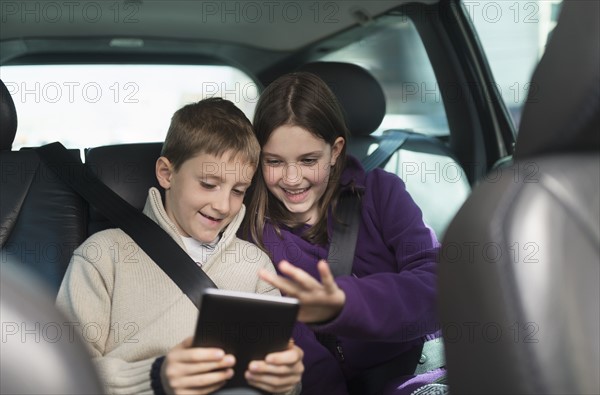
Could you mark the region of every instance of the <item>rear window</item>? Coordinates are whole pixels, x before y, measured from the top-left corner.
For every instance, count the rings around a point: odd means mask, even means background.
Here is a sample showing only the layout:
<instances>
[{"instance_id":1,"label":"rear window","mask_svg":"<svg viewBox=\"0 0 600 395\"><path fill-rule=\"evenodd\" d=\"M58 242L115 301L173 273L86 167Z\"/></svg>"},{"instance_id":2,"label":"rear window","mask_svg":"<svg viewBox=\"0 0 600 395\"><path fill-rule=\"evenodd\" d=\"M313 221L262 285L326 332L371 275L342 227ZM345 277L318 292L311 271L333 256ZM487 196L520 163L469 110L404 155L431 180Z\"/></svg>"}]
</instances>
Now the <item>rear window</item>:
<instances>
[{"instance_id":1,"label":"rear window","mask_svg":"<svg viewBox=\"0 0 600 395\"><path fill-rule=\"evenodd\" d=\"M12 150L30 146L37 146L58 140L70 148L83 148L118 143L163 141L173 113L183 105L209 97L220 96L232 101L251 119L259 96L256 84L249 76L238 69L227 66L161 65L39 65L33 66L4 66L0 68L2 79L14 100L18 116L18 130Z\"/></svg>"}]
</instances>

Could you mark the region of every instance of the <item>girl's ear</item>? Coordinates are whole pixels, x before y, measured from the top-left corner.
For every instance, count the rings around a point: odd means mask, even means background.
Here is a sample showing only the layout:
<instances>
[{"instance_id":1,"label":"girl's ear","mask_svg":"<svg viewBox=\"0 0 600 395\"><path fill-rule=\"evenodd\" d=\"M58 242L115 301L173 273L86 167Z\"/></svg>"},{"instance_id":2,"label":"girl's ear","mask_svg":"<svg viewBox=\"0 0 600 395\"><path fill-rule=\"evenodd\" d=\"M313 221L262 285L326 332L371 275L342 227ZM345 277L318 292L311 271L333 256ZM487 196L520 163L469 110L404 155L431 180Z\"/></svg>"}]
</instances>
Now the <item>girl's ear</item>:
<instances>
[{"instance_id":1,"label":"girl's ear","mask_svg":"<svg viewBox=\"0 0 600 395\"><path fill-rule=\"evenodd\" d=\"M331 166L335 165L337 160L340 155L345 144L345 139L341 136L337 138L336 139L332 145L332 149Z\"/></svg>"},{"instance_id":2,"label":"girl's ear","mask_svg":"<svg viewBox=\"0 0 600 395\"><path fill-rule=\"evenodd\" d=\"M162 187L166 190L170 189L171 183L171 178L174 172L173 167L170 161L166 157L162 156L158 158L156 164L155 171L157 179L161 187Z\"/></svg>"}]
</instances>

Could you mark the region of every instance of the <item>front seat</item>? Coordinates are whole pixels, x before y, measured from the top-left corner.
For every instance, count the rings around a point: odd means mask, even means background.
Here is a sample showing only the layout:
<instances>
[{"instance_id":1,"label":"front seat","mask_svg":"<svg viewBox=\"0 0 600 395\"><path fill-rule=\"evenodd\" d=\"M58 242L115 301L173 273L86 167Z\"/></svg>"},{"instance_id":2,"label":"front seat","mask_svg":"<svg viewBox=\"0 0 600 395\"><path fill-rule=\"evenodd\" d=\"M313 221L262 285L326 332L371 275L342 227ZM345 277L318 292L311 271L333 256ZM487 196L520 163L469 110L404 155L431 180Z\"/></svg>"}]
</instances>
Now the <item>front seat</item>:
<instances>
[{"instance_id":1,"label":"front seat","mask_svg":"<svg viewBox=\"0 0 600 395\"><path fill-rule=\"evenodd\" d=\"M458 394L548 394L555 393L600 394L600 155L600 3L596 1L565 1L544 55L534 73L531 84L538 88L525 105L512 166L501 169L501 177L478 185L450 225L444 238L439 267L439 304L446 351L449 391Z\"/></svg>"},{"instance_id":2,"label":"front seat","mask_svg":"<svg viewBox=\"0 0 600 395\"><path fill-rule=\"evenodd\" d=\"M99 379L79 334L87 332L76 322L71 322L54 307L54 299L44 283L24 268L21 262L11 260L0 267L1 274L0 281L0 314L2 329L2 341L0 345L0 394L101 394L102 389Z\"/></svg>"}]
</instances>

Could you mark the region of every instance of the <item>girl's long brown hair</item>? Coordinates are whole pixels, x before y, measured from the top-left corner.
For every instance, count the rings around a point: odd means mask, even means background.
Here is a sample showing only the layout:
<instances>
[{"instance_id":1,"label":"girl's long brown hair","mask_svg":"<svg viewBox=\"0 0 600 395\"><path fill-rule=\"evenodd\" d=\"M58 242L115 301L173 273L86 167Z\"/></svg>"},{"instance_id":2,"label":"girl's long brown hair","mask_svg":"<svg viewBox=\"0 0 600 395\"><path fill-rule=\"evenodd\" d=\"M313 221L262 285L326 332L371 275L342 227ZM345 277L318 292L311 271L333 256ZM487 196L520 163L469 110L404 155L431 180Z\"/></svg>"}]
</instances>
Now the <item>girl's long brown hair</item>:
<instances>
[{"instance_id":1,"label":"girl's long brown hair","mask_svg":"<svg viewBox=\"0 0 600 395\"><path fill-rule=\"evenodd\" d=\"M299 72L285 75L272 82L261 95L255 111L253 126L261 148L266 144L272 132L282 125L297 126L303 128L332 146L338 137L343 137L347 141L348 131L341 108L335 96L323 80L311 73ZM293 227L304 225L294 221L291 214L281 202L267 190L261 163L258 167L255 184L247 199L248 210L243 227L244 237L250 237L259 247L268 252L264 245L263 234L266 220L269 219L279 235L281 225ZM335 208L339 192L339 180L345 165L346 153L346 143L343 148L335 164L330 170L328 187L319 202L318 220L302 237L314 244L324 244L328 241L327 228L327 212L330 205Z\"/></svg>"}]
</instances>

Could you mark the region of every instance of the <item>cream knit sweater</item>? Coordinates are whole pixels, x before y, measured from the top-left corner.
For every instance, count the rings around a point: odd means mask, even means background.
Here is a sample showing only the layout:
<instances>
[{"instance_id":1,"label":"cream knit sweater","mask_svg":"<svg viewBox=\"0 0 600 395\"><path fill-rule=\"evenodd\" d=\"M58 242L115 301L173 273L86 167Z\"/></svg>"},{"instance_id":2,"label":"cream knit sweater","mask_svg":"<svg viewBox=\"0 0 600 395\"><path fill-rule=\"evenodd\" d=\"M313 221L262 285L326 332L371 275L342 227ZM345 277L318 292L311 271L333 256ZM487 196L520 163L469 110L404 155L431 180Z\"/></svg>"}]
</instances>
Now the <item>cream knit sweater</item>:
<instances>
[{"instance_id":1,"label":"cream knit sweater","mask_svg":"<svg viewBox=\"0 0 600 395\"><path fill-rule=\"evenodd\" d=\"M57 306L73 320L70 324L81 334L92 355L107 392L115 394L153 394L150 379L150 368L156 358L165 354L174 346L194 333L198 312L195 306L172 281L137 245L129 236L119 229L110 229L92 235L75 251L57 296ZM243 205L241 210L224 232L214 252L202 268L219 288L249 292L279 295L279 291L258 278L257 273L260 267L275 272L269 257L252 244L238 239L235 235L246 211ZM165 212L159 191L153 187L149 192L144 213L156 222L185 249L184 245L175 227Z\"/></svg>"}]
</instances>

